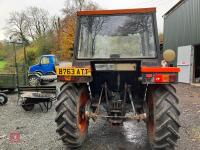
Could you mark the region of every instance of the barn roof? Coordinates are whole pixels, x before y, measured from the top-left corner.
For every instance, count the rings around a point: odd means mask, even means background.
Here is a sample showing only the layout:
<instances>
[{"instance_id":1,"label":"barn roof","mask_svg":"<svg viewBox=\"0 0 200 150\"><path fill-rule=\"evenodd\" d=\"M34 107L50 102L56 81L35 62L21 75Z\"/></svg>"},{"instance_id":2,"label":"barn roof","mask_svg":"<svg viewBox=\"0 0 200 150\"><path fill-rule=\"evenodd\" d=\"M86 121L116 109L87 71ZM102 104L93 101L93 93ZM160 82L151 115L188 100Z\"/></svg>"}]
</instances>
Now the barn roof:
<instances>
[{"instance_id":1,"label":"barn roof","mask_svg":"<svg viewBox=\"0 0 200 150\"><path fill-rule=\"evenodd\" d=\"M164 14L164 17L169 15L170 14L182 5L186 0L180 0L179 2L174 5L171 9Z\"/></svg>"}]
</instances>

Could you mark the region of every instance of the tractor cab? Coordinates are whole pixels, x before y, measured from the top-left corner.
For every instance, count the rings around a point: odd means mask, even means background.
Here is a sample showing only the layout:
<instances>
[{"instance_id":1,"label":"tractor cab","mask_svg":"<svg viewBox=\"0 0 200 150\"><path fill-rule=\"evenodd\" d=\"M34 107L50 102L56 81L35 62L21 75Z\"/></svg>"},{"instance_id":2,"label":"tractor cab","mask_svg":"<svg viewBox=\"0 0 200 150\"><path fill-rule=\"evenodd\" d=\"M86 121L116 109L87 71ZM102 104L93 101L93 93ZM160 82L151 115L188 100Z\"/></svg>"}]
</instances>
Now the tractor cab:
<instances>
[{"instance_id":1,"label":"tractor cab","mask_svg":"<svg viewBox=\"0 0 200 150\"><path fill-rule=\"evenodd\" d=\"M129 12L125 13L115 11L102 13L101 15L91 15L86 13L80 12L78 18L79 22L78 23L78 28L79 28L77 40L76 50L76 59L82 59L87 60L85 59L96 60L112 60L117 59L117 61L131 59L157 58L158 41L157 40L157 30L155 24L154 26L155 20L155 14L153 10L148 10L148 12L134 13Z\"/></svg>"}]
</instances>

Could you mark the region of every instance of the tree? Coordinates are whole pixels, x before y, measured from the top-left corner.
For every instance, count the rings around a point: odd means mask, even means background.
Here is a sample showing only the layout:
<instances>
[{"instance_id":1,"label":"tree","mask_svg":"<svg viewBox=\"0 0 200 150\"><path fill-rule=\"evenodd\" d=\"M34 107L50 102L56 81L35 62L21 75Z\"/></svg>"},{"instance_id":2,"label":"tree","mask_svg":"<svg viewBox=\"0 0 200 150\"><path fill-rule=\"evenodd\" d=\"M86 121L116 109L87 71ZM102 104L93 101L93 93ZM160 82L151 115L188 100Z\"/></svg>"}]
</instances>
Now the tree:
<instances>
[{"instance_id":1,"label":"tree","mask_svg":"<svg viewBox=\"0 0 200 150\"><path fill-rule=\"evenodd\" d=\"M4 58L6 54L5 50L2 48L4 47L2 42L0 42L0 60Z\"/></svg>"},{"instance_id":2,"label":"tree","mask_svg":"<svg viewBox=\"0 0 200 150\"><path fill-rule=\"evenodd\" d=\"M45 10L40 8L35 7L31 7L29 8L28 8L26 12L27 16L27 21L29 36L34 40L35 38L39 38L43 36L47 36L45 35L49 32L50 28L50 19L48 11Z\"/></svg>"},{"instance_id":3,"label":"tree","mask_svg":"<svg viewBox=\"0 0 200 150\"><path fill-rule=\"evenodd\" d=\"M25 11L21 11L23 12L13 12L10 14L10 18L8 19L7 24L6 30L7 30L9 36L15 39L20 39L27 44L29 43L29 41L27 37L28 30L27 25L27 17Z\"/></svg>"},{"instance_id":4,"label":"tree","mask_svg":"<svg viewBox=\"0 0 200 150\"><path fill-rule=\"evenodd\" d=\"M76 24L76 13L77 11L86 10L93 10L99 8L97 4L87 0L68 0L67 2L66 0L66 5L62 11L63 11L64 17L58 24L60 25L59 27L59 31L57 34L59 37L56 38L59 39L59 47L62 52L62 59L67 59L72 56L71 55L73 47L74 41L75 30Z\"/></svg>"},{"instance_id":5,"label":"tree","mask_svg":"<svg viewBox=\"0 0 200 150\"><path fill-rule=\"evenodd\" d=\"M3 49L3 44L4 43L0 42L0 50Z\"/></svg>"},{"instance_id":6,"label":"tree","mask_svg":"<svg viewBox=\"0 0 200 150\"><path fill-rule=\"evenodd\" d=\"M44 9L39 8L35 7L30 7L20 12L12 12L7 22L7 26L6 28L9 35L17 39L20 39L27 44L29 42L39 38L44 37L49 33L52 27L51 20L51 18L48 12Z\"/></svg>"}]
</instances>

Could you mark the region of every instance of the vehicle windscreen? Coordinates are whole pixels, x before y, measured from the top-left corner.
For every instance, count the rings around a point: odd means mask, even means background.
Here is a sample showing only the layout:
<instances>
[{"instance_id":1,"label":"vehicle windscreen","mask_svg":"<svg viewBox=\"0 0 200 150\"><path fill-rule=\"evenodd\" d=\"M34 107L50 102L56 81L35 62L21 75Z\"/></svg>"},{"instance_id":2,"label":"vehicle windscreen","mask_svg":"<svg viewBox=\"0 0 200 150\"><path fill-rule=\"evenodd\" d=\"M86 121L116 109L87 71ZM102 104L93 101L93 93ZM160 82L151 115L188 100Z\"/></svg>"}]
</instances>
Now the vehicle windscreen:
<instances>
[{"instance_id":1,"label":"vehicle windscreen","mask_svg":"<svg viewBox=\"0 0 200 150\"><path fill-rule=\"evenodd\" d=\"M89 16L80 16L80 23L78 43L78 58L86 59L107 58L141 58L156 57L156 49L154 32L153 19L153 14L124 14L126 15L121 15Z\"/></svg>"}]
</instances>

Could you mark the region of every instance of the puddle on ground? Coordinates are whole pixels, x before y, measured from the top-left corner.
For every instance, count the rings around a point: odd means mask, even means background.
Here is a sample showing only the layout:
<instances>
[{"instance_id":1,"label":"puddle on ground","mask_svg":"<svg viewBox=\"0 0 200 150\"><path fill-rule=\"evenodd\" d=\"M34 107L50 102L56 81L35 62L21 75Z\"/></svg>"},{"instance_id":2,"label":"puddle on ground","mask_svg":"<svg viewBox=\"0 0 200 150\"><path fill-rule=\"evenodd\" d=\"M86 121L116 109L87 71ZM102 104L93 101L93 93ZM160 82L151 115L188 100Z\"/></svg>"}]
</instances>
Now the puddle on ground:
<instances>
[{"instance_id":1,"label":"puddle on ground","mask_svg":"<svg viewBox=\"0 0 200 150\"><path fill-rule=\"evenodd\" d=\"M145 139L141 137L145 137L146 135L145 125L141 123L139 123L135 121L130 121L128 122L124 122L123 130L124 132L124 136L126 137L127 141L131 142L132 143L140 143Z\"/></svg>"}]
</instances>

